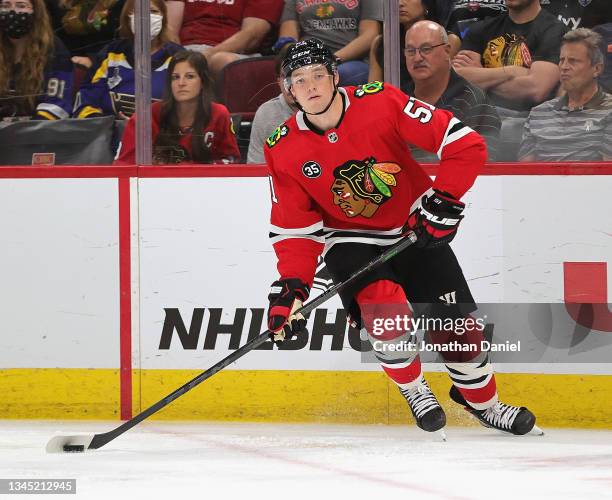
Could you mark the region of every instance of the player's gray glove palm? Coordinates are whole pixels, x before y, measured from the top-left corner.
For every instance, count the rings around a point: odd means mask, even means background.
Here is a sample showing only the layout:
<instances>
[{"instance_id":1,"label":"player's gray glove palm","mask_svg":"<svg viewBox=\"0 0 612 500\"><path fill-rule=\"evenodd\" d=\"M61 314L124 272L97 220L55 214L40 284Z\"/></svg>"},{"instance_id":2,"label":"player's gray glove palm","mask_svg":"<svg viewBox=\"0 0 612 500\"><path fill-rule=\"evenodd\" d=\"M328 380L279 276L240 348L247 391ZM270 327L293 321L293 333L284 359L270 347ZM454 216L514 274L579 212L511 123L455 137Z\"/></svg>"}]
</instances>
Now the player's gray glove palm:
<instances>
[{"instance_id":1,"label":"player's gray glove palm","mask_svg":"<svg viewBox=\"0 0 612 500\"><path fill-rule=\"evenodd\" d=\"M270 303L268 314L268 328L272 333L271 337L276 342L280 342L305 329L306 322L304 317L300 314L294 314L307 299L309 295L309 286L296 278L276 280L272 285L268 299Z\"/></svg>"}]
</instances>

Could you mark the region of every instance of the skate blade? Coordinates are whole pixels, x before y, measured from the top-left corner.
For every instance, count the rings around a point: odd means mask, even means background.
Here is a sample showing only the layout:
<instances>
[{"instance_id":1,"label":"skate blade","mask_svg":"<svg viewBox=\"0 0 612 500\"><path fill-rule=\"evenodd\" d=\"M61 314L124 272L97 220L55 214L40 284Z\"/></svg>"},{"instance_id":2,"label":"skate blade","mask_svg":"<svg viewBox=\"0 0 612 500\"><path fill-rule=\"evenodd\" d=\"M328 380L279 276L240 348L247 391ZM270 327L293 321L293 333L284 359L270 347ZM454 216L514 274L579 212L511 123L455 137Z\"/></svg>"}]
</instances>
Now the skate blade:
<instances>
[{"instance_id":1,"label":"skate blade","mask_svg":"<svg viewBox=\"0 0 612 500\"><path fill-rule=\"evenodd\" d=\"M534 425L534 427L526 434L529 435L542 436L545 434L543 430L536 425Z\"/></svg>"},{"instance_id":2,"label":"skate blade","mask_svg":"<svg viewBox=\"0 0 612 500\"><path fill-rule=\"evenodd\" d=\"M441 430L436 431L437 436L439 437L442 442L446 442L447 441L447 437L445 432L444 429L439 429Z\"/></svg>"}]
</instances>

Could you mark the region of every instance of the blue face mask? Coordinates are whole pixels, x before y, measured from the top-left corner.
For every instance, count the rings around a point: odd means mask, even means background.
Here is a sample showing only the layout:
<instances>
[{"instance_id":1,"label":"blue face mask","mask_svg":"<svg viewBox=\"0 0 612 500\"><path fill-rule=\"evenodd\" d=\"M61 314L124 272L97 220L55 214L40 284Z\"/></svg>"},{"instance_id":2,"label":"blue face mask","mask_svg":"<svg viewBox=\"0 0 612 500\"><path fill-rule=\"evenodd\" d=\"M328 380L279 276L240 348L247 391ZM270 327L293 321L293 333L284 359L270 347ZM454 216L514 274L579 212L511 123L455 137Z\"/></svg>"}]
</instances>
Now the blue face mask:
<instances>
[{"instance_id":1,"label":"blue face mask","mask_svg":"<svg viewBox=\"0 0 612 500\"><path fill-rule=\"evenodd\" d=\"M0 12L0 28L9 38L16 39L21 38L29 33L33 24L33 12L17 12L14 10Z\"/></svg>"}]
</instances>

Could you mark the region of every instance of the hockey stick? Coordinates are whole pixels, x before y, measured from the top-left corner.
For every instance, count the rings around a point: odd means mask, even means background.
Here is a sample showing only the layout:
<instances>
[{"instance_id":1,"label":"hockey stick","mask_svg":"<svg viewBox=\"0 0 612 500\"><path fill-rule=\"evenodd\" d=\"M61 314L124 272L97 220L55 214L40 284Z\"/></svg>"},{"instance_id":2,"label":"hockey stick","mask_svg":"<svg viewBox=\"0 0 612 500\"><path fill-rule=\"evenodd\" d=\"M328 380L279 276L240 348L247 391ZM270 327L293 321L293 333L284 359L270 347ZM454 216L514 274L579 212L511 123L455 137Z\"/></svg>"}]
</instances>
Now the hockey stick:
<instances>
[{"instance_id":1,"label":"hockey stick","mask_svg":"<svg viewBox=\"0 0 612 500\"><path fill-rule=\"evenodd\" d=\"M109 432L98 434L64 435L55 435L46 445L47 453L72 452L81 452L91 449L97 449L105 445L186 393L221 370L268 340L271 332L266 330L217 363L142 412ZM296 312L307 314L337 294L340 290L396 255L415 242L417 238L413 232L409 232L406 237L393 245L380 255L363 266L344 281L337 284L321 295L309 302Z\"/></svg>"}]
</instances>

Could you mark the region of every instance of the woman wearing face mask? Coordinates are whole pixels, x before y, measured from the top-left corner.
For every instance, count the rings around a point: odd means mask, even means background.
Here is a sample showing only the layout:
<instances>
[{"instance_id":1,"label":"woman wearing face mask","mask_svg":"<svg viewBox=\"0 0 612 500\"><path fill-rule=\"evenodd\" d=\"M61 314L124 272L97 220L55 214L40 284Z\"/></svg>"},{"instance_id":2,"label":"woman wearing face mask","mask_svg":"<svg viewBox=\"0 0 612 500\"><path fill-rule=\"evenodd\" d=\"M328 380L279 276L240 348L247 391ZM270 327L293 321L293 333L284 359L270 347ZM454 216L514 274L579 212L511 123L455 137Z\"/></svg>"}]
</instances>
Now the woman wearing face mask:
<instances>
[{"instance_id":1,"label":"woman wearing face mask","mask_svg":"<svg viewBox=\"0 0 612 500\"><path fill-rule=\"evenodd\" d=\"M155 164L173 164L186 162L203 163L231 163L241 158L228 111L223 105L212 102L212 83L206 59L200 52L184 50L174 55L169 63L164 98L162 102L157 102L152 105L152 128L153 160ZM137 116L133 115L127 123L118 152L115 164L122 165L135 163L135 133Z\"/></svg>"},{"instance_id":2,"label":"woman wearing face mask","mask_svg":"<svg viewBox=\"0 0 612 500\"><path fill-rule=\"evenodd\" d=\"M68 52L62 42L54 36L43 0L0 0L0 119L23 117L50 120L70 117L72 97L72 66Z\"/></svg>"},{"instance_id":3,"label":"woman wearing face mask","mask_svg":"<svg viewBox=\"0 0 612 500\"><path fill-rule=\"evenodd\" d=\"M135 0L127 0L121 12L119 33L121 38L108 44L97 56L85 82L81 86L75 101L73 116L77 118L87 118L113 114L119 119L127 119L135 112L134 7ZM173 36L167 25L166 7L164 0L151 0L150 5L151 64L151 88L153 101L161 99L168 63L173 54L184 48L173 42Z\"/></svg>"}]
</instances>

